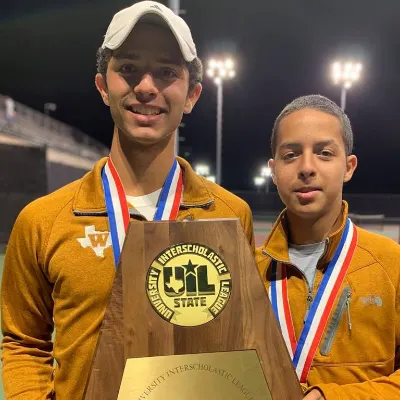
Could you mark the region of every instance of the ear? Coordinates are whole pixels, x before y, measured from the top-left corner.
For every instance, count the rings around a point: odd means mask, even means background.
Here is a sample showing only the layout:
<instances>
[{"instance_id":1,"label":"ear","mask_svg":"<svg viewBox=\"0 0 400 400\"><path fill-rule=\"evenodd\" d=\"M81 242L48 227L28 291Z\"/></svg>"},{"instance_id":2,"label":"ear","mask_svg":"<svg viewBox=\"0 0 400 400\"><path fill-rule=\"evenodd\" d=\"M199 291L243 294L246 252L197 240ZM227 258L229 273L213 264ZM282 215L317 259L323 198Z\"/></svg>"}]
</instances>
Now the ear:
<instances>
[{"instance_id":1,"label":"ear","mask_svg":"<svg viewBox=\"0 0 400 400\"><path fill-rule=\"evenodd\" d=\"M271 171L271 175L273 183L276 185L276 181L275 168L275 160L272 158L268 161L268 165Z\"/></svg>"},{"instance_id":2,"label":"ear","mask_svg":"<svg viewBox=\"0 0 400 400\"><path fill-rule=\"evenodd\" d=\"M184 113L186 114L190 114L201 94L202 90L202 85L198 82L193 89L189 92L185 103L184 109Z\"/></svg>"},{"instance_id":3,"label":"ear","mask_svg":"<svg viewBox=\"0 0 400 400\"><path fill-rule=\"evenodd\" d=\"M346 182L350 181L357 166L358 162L357 157L354 155L349 155L351 156L347 156L346 165L346 173L345 173L343 181Z\"/></svg>"},{"instance_id":4,"label":"ear","mask_svg":"<svg viewBox=\"0 0 400 400\"><path fill-rule=\"evenodd\" d=\"M110 105L109 102L108 92L107 88L107 84L105 79L103 75L99 73L97 73L95 77L95 83L96 87L100 94L102 98L104 103L108 106Z\"/></svg>"}]
</instances>

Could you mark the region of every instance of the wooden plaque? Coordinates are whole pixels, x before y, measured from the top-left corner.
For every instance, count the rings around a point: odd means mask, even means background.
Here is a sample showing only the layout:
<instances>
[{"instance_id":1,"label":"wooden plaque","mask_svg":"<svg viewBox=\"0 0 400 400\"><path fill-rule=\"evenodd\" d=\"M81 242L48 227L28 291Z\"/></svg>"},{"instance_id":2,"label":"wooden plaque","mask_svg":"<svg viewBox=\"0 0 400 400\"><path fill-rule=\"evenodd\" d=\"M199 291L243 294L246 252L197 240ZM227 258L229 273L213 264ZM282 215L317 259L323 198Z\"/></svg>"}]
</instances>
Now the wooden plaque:
<instances>
[{"instance_id":1,"label":"wooden plaque","mask_svg":"<svg viewBox=\"0 0 400 400\"><path fill-rule=\"evenodd\" d=\"M85 392L85 400L117 400L127 361L132 358L153 361L147 358L180 355L190 355L251 350L256 352L272 399L303 399L302 391L249 245L238 219L207 220L170 222L131 222L129 227L101 329L90 375ZM142 398L165 399L166 395L160 389ZM190 374L180 375L181 382L192 378ZM143 377L138 373L138 381L143 382ZM181 398L172 393L170 398ZM243 399L251 397L243 395ZM233 398L227 394L226 398Z\"/></svg>"}]
</instances>

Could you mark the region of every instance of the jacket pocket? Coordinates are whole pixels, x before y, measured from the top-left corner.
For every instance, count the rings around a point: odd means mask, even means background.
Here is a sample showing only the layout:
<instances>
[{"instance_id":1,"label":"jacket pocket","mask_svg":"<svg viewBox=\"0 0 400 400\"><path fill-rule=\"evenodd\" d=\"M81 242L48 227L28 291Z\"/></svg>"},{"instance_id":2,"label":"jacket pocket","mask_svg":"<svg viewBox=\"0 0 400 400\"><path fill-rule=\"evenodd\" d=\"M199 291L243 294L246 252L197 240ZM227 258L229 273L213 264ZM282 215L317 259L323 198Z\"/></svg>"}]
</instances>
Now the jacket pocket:
<instances>
[{"instance_id":1,"label":"jacket pocket","mask_svg":"<svg viewBox=\"0 0 400 400\"><path fill-rule=\"evenodd\" d=\"M351 293L351 287L345 287L341 295L329 325L326 335L322 344L320 350L321 355L326 356L330 351L341 320L347 307L347 311L348 325L351 331L350 308L349 310L350 305Z\"/></svg>"}]
</instances>

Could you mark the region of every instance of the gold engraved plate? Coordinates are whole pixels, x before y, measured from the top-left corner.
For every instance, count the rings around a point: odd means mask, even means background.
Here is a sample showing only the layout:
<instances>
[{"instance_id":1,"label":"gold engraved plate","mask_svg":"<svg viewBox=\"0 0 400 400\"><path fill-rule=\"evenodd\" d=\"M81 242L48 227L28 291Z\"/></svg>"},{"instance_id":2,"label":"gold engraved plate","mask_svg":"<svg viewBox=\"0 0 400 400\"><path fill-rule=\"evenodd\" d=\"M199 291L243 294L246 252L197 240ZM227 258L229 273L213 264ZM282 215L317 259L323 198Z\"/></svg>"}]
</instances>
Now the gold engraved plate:
<instances>
[{"instance_id":1,"label":"gold engraved plate","mask_svg":"<svg viewBox=\"0 0 400 400\"><path fill-rule=\"evenodd\" d=\"M132 358L127 360L119 393L118 400L206 400L268 400L272 399L255 349L240 351L151 357L141 358Z\"/></svg>"},{"instance_id":2,"label":"gold engraved plate","mask_svg":"<svg viewBox=\"0 0 400 400\"><path fill-rule=\"evenodd\" d=\"M156 257L148 270L146 282L146 290L148 298L153 308L159 316L171 323L182 326L197 326L209 322L222 312L229 300L232 288L231 276L228 267L219 255L209 247L195 243L182 243L167 248Z\"/></svg>"}]
</instances>

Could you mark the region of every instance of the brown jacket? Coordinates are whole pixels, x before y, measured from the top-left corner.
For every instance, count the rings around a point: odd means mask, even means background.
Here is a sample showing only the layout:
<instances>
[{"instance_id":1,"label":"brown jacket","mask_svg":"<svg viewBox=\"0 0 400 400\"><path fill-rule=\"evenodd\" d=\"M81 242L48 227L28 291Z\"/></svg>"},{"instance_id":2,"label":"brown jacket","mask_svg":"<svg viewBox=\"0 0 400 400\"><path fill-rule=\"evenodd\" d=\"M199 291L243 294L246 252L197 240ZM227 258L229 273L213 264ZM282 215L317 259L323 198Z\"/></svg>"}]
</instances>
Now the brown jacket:
<instances>
[{"instance_id":1,"label":"brown jacket","mask_svg":"<svg viewBox=\"0 0 400 400\"><path fill-rule=\"evenodd\" d=\"M317 386L322 390L327 400L350 399L359 400L400 399L400 246L391 239L358 228L358 243L343 283L336 300L310 370L307 382L308 387ZM290 265L285 220L285 211L276 222L264 245L256 249L256 260L268 291L271 278L271 261L276 260L287 264L289 303L297 340L300 336L307 307L308 286L304 275L295 266ZM347 203L344 202L341 227L327 239L326 251L319 261L312 296L314 298L327 266L332 257L341 238L348 213Z\"/></svg>"},{"instance_id":2,"label":"brown jacket","mask_svg":"<svg viewBox=\"0 0 400 400\"><path fill-rule=\"evenodd\" d=\"M49 398L56 394L57 400L81 400L88 376L99 330L115 273L114 259L111 246L95 253L94 246L105 243L106 236L91 234L91 244L85 230L108 232L109 230L101 179L101 172L107 158L99 161L93 170L80 179L49 195L32 202L21 212L14 226L7 248L2 282L1 305L3 341L3 381L7 400L25 399L38 400ZM254 243L251 211L245 202L226 190L196 174L185 160L179 159L184 175L184 190L183 201L177 219L239 218L252 247ZM55 331L54 347L52 341L53 327Z\"/></svg>"}]
</instances>

